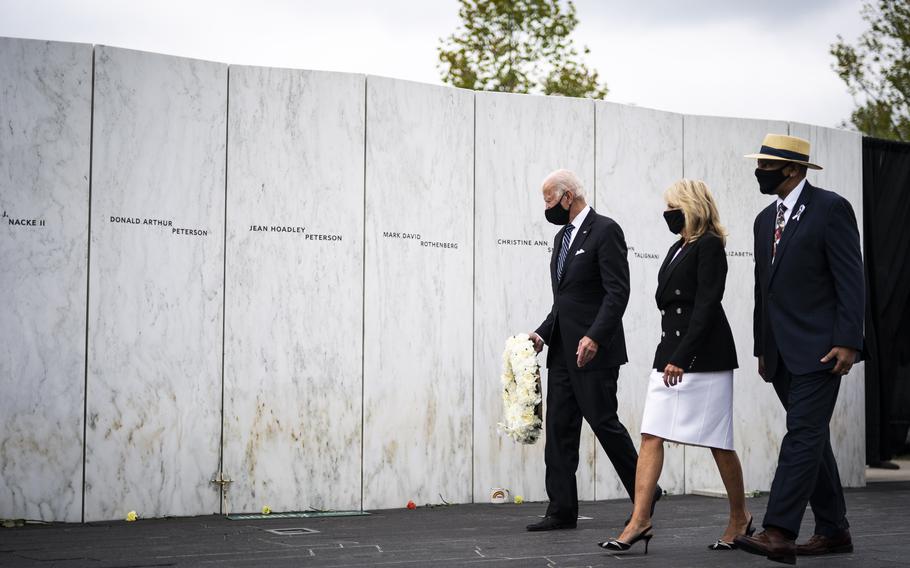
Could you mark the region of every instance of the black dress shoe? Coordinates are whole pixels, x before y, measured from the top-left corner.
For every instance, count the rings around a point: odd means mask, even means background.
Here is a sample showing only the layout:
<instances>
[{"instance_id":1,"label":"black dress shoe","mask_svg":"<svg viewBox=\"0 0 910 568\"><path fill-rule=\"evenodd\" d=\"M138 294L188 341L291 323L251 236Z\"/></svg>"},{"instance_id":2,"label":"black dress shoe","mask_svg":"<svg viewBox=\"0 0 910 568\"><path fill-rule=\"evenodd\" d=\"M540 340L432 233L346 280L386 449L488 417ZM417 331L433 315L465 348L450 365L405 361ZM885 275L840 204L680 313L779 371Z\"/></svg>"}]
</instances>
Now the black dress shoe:
<instances>
[{"instance_id":1,"label":"black dress shoe","mask_svg":"<svg viewBox=\"0 0 910 568\"><path fill-rule=\"evenodd\" d=\"M575 529L577 524L576 520L565 520L547 516L542 519L538 522L527 526L527 530L532 532L558 530L571 529Z\"/></svg>"},{"instance_id":2,"label":"black dress shoe","mask_svg":"<svg viewBox=\"0 0 910 568\"><path fill-rule=\"evenodd\" d=\"M653 518L657 501L659 501L662 496L662 490L659 486L655 491L653 496L651 505L650 510L650 517ZM625 520L624 526L628 525L631 521L632 516L631 515Z\"/></svg>"}]
</instances>

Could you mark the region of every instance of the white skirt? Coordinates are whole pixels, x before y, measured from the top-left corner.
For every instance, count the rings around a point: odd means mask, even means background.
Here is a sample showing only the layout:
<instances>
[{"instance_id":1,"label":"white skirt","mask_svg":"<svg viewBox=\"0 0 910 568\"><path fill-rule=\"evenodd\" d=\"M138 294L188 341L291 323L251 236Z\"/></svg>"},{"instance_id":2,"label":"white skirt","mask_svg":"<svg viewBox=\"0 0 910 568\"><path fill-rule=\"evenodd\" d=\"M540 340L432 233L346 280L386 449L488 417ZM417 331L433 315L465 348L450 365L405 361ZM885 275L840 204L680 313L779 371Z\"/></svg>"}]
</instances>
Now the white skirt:
<instances>
[{"instance_id":1,"label":"white skirt","mask_svg":"<svg viewBox=\"0 0 910 568\"><path fill-rule=\"evenodd\" d=\"M672 442L729 450L733 449L732 407L733 403L733 371L698 373L685 373L681 382L670 388L664 384L662 372L653 370L650 376L640 432L653 435Z\"/></svg>"}]
</instances>

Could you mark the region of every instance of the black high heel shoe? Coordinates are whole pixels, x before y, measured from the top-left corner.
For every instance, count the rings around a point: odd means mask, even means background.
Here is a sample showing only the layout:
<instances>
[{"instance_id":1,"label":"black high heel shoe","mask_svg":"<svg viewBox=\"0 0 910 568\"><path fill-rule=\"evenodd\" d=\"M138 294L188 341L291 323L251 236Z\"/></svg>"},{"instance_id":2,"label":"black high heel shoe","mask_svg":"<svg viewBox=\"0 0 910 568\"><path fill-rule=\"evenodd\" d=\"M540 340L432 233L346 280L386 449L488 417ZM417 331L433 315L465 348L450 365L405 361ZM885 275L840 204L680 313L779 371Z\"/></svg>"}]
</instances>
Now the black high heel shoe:
<instances>
[{"instance_id":1,"label":"black high heel shoe","mask_svg":"<svg viewBox=\"0 0 910 568\"><path fill-rule=\"evenodd\" d=\"M718 539L715 543L708 545L708 549L717 551L720 550L734 550L739 547L733 542L729 542ZM751 516L744 535L751 537L754 534L755 530L752 526L753 518Z\"/></svg>"},{"instance_id":2,"label":"black high heel shoe","mask_svg":"<svg viewBox=\"0 0 910 568\"><path fill-rule=\"evenodd\" d=\"M621 552L627 551L635 544L640 541L644 541L645 550L644 551L647 555L649 542L653 538L652 527L648 526L632 538L629 542L625 542L617 540L611 540L598 543L598 546L606 550Z\"/></svg>"}]
</instances>

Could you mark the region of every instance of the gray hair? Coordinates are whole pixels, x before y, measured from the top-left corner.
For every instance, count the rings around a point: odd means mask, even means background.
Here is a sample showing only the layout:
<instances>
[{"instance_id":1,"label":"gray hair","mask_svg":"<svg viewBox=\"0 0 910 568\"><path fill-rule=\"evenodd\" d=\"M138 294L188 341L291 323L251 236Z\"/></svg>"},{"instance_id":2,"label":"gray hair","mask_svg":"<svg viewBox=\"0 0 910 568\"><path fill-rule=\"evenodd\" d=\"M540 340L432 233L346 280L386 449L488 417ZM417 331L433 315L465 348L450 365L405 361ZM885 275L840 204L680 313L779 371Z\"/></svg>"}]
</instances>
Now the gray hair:
<instances>
[{"instance_id":1,"label":"gray hair","mask_svg":"<svg viewBox=\"0 0 910 568\"><path fill-rule=\"evenodd\" d=\"M542 184L542 189L546 189L547 187L551 187L563 194L567 191L571 191L575 196L585 198L585 189L580 179L572 171L565 169L559 169L550 173L545 179Z\"/></svg>"}]
</instances>

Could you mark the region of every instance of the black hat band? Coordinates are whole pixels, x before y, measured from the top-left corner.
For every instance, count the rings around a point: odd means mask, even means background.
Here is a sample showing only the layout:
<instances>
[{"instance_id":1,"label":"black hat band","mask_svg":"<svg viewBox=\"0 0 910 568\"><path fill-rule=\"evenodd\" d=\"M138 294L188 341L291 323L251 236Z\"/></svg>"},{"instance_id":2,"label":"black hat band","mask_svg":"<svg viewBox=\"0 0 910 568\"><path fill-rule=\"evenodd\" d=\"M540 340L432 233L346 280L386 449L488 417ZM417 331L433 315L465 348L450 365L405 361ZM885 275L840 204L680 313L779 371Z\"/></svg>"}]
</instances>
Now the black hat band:
<instances>
[{"instance_id":1,"label":"black hat band","mask_svg":"<svg viewBox=\"0 0 910 568\"><path fill-rule=\"evenodd\" d=\"M778 157L789 160L809 162L809 155L792 151L775 148L763 145L761 148L759 153Z\"/></svg>"}]
</instances>

